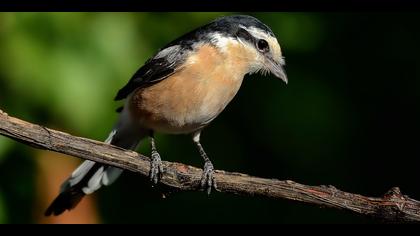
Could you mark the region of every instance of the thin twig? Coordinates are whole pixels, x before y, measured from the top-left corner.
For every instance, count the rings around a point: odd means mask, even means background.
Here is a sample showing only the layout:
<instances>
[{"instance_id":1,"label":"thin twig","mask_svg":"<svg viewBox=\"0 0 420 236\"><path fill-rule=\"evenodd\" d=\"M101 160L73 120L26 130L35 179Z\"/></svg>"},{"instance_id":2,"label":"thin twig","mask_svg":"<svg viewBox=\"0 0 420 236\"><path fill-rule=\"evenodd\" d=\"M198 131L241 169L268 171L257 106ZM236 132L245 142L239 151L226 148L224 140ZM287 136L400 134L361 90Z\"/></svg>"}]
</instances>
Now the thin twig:
<instances>
[{"instance_id":1,"label":"thin twig","mask_svg":"<svg viewBox=\"0 0 420 236\"><path fill-rule=\"evenodd\" d=\"M368 197L339 190L332 186L308 186L288 180L284 181L254 177L244 174L217 170L215 176L218 186L217 191L252 196L259 195L279 199L287 199L334 208L346 210L378 219L395 222L420 222L420 202L402 194L398 187L394 187L381 197ZM10 116L0 110L0 133L17 141L34 147L53 151L117 167L138 173L147 177L150 169L149 158L135 152L123 149L100 142L84 138L73 136L69 134L39 126ZM200 181L202 170L194 167L179 163L163 162L164 170L160 183L168 187L179 190L200 190Z\"/></svg>"}]
</instances>

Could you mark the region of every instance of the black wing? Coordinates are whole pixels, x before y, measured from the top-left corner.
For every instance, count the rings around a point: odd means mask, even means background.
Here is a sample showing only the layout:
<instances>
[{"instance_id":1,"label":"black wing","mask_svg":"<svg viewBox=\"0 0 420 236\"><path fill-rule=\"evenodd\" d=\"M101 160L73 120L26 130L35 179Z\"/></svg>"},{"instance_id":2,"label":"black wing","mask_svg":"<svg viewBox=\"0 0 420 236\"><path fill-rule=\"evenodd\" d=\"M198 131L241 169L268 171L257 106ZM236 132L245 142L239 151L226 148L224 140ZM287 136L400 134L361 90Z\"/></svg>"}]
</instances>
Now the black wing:
<instances>
[{"instance_id":1,"label":"black wing","mask_svg":"<svg viewBox=\"0 0 420 236\"><path fill-rule=\"evenodd\" d=\"M152 58L147 61L132 77L128 83L120 90L114 100L120 100L126 98L131 93L138 88L148 86L164 79L176 72L187 58L188 54L192 52L194 44L198 42L210 42L209 33L214 32L229 33L231 30L236 32L237 28L233 27L234 24L228 23L229 17L224 20L216 19L216 20L187 33L179 38L171 42Z\"/></svg>"},{"instance_id":2,"label":"black wing","mask_svg":"<svg viewBox=\"0 0 420 236\"><path fill-rule=\"evenodd\" d=\"M160 51L152 58L147 61L132 77L128 83L117 93L115 100L121 100L127 97L131 93L138 88L148 86L164 79L176 72L179 67L183 64L189 53L191 53L193 49L193 45L197 42L202 42L208 40L207 36L209 32L216 30L210 27L215 23L210 23L190 32L171 42Z\"/></svg>"},{"instance_id":3,"label":"black wing","mask_svg":"<svg viewBox=\"0 0 420 236\"><path fill-rule=\"evenodd\" d=\"M180 45L173 45L169 46L162 50L152 58L147 61L132 77L128 83L121 89L120 89L115 98L115 100L120 100L125 98L132 92L136 89L140 87L144 87L153 84L162 80L168 77L177 71L180 65L182 65L188 53L190 52L189 47L184 47Z\"/></svg>"}]
</instances>

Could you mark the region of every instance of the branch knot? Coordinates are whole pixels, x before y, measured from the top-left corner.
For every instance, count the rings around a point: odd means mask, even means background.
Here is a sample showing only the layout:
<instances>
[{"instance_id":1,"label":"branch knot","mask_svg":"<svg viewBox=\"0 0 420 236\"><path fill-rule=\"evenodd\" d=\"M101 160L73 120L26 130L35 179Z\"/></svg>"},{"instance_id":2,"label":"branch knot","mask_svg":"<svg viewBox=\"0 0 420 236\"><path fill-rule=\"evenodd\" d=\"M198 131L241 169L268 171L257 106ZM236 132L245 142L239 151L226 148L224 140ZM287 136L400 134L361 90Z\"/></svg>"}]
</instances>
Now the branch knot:
<instances>
[{"instance_id":1,"label":"branch knot","mask_svg":"<svg viewBox=\"0 0 420 236\"><path fill-rule=\"evenodd\" d=\"M8 114L2 110L0 108L0 114L5 116L8 117Z\"/></svg>"},{"instance_id":2,"label":"branch knot","mask_svg":"<svg viewBox=\"0 0 420 236\"><path fill-rule=\"evenodd\" d=\"M385 200L391 201L393 202L398 201L405 201L406 199L402 193L399 187L393 187L387 192L383 196Z\"/></svg>"}]
</instances>

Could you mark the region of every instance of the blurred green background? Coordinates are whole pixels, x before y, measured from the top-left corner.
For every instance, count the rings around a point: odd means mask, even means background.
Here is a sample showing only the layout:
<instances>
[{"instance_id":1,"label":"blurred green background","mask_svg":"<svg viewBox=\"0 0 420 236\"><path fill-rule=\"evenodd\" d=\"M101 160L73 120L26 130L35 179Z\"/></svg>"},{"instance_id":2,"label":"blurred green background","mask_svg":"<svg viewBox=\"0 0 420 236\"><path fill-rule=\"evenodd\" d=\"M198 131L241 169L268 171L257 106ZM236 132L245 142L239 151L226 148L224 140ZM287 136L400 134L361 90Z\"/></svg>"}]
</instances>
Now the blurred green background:
<instances>
[{"instance_id":1,"label":"blurred green background","mask_svg":"<svg viewBox=\"0 0 420 236\"><path fill-rule=\"evenodd\" d=\"M275 77L247 76L238 95L227 108L202 134L202 142L217 169L246 173L260 177L286 179L312 185L331 184L343 190L370 196L380 196L393 186L400 186L403 193L420 200L419 164L420 40L420 15L415 13L243 13L255 16L271 27L282 45L289 81L287 86ZM81 136L99 140L105 139L117 116L114 110L121 104L113 101L115 94L139 67L162 46L179 36L220 16L234 13L0 13L0 109L16 117ZM146 178L127 172L114 184L95 193L93 200L96 222L111 223L367 223L378 222L346 212L283 200L274 200L256 197L246 197L214 192L209 198L202 192L172 193L163 198L159 188L152 188ZM49 156L44 153L0 136L0 223L28 223L47 222L41 216L49 200L43 199L43 190L49 188L56 194L60 183L72 170L61 165L50 167L63 176L46 175L38 162L41 158L46 164L57 160L78 162L78 158ZM157 135L158 147L164 160L181 162L201 167L202 161L188 136ZM149 155L148 143L143 143L138 151ZM46 184L45 179L57 180L51 187Z\"/></svg>"}]
</instances>

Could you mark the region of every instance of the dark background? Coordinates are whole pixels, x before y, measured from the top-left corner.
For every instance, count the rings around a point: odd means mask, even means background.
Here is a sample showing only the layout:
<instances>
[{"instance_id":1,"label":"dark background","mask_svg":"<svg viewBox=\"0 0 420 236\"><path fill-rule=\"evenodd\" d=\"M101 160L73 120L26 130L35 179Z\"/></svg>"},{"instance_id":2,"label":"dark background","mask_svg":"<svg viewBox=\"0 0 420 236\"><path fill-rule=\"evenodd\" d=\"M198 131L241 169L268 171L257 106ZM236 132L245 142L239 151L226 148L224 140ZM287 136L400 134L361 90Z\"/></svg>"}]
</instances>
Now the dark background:
<instances>
[{"instance_id":1,"label":"dark background","mask_svg":"<svg viewBox=\"0 0 420 236\"><path fill-rule=\"evenodd\" d=\"M272 28L279 40L287 63L288 86L273 77L247 76L238 95L225 110L202 134L202 142L217 169L247 173L255 176L291 180L310 185L333 185L342 190L369 196L380 196L394 186L399 186L404 194L420 200L419 175L419 150L418 146L420 91L420 15L415 13L248 13L255 16ZM162 46L184 33L227 13L0 13L0 108L13 116L77 135L104 141L117 116L114 111L120 104L112 101L116 93L139 67ZM327 209L285 200L273 200L256 197L244 197L214 192L209 198L202 192L173 193L163 199L158 188L152 188L145 177L126 172L114 185L102 189L88 200L93 219L79 222L127 223L204 223L208 222L227 223L373 223L377 221L334 209ZM0 223L47 223L55 220L41 217L44 209L58 191L60 184L79 160L33 149L0 136ZM188 136L157 135L158 147L164 160L181 162L201 167L202 162ZM139 152L149 155L148 142L140 146Z\"/></svg>"}]
</instances>

